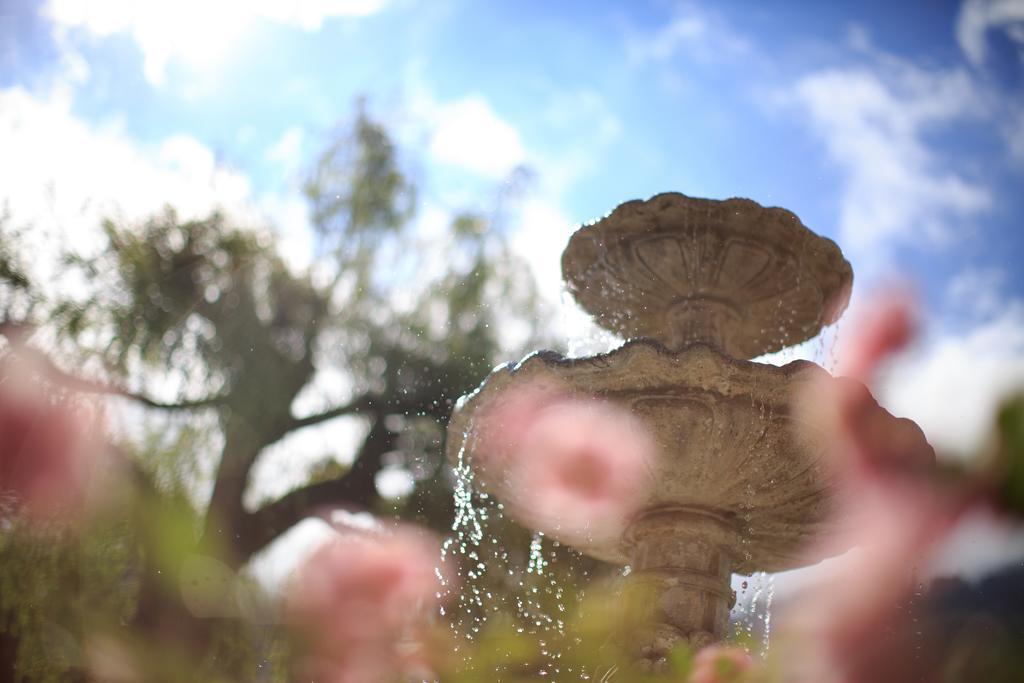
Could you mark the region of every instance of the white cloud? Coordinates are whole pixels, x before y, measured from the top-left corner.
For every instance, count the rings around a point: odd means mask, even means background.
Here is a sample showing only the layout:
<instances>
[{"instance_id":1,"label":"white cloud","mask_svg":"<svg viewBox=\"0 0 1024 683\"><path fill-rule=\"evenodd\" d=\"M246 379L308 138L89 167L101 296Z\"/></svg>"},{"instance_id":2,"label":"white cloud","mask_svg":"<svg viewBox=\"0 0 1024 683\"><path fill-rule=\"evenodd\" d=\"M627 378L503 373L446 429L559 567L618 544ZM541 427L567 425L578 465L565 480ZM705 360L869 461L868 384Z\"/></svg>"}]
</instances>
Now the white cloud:
<instances>
[{"instance_id":1,"label":"white cloud","mask_svg":"<svg viewBox=\"0 0 1024 683\"><path fill-rule=\"evenodd\" d=\"M17 87L0 90L0 149L4 149L4 164L0 164L0 205L8 204L14 224L32 226L34 234L66 242L75 249L87 251L95 246L101 219L110 217L127 220L141 219L171 204L182 218L199 218L220 207L244 224L257 226L268 223L278 229L280 251L293 270L309 266L313 251L307 204L299 194L290 190L253 195L248 175L221 165L212 150L190 135L176 134L146 146L129 137L116 123L102 125L90 124L73 115L65 88L57 88L52 95L40 96ZM300 161L304 135L301 129L290 127L266 154L290 172Z\"/></svg>"},{"instance_id":2,"label":"white cloud","mask_svg":"<svg viewBox=\"0 0 1024 683\"><path fill-rule=\"evenodd\" d=\"M59 29L82 27L98 38L120 33L128 33L143 52L143 71L147 80L157 85L163 82L167 65L172 58L181 59L192 65L208 67L221 60L243 30L243 18L231 3L205 2L198 0L181 0L175 3L122 0L49 0L45 11Z\"/></svg>"},{"instance_id":3,"label":"white cloud","mask_svg":"<svg viewBox=\"0 0 1024 683\"><path fill-rule=\"evenodd\" d=\"M38 97L19 87L0 90L0 149L4 150L4 163L0 165L0 201L8 202L14 223L32 225L34 230L52 230L78 248L89 248L94 241L96 228L103 217L114 216L132 219L150 214L168 203L176 207L184 218L204 215L217 206L244 216L250 199L250 184L246 175L218 166L212 152L194 138L182 134L170 137L154 147L140 146L115 125L93 126L73 116L68 99L62 96Z\"/></svg>"},{"instance_id":4,"label":"white cloud","mask_svg":"<svg viewBox=\"0 0 1024 683\"><path fill-rule=\"evenodd\" d=\"M617 337L600 329L565 291L561 271L561 255L571 235L579 226L568 219L552 197L535 196L527 199L521 208L510 241L510 248L529 264L537 285L543 315L554 319L550 335L566 341L569 355L582 356L604 352L621 342Z\"/></svg>"},{"instance_id":5,"label":"white cloud","mask_svg":"<svg viewBox=\"0 0 1024 683\"><path fill-rule=\"evenodd\" d=\"M441 102L424 86L421 74L415 72L410 75L410 110L414 124L397 130L407 144L414 147L423 138L436 167L431 174L432 186L419 222L421 227L433 226L429 233L447 230L454 207L477 204L481 193L494 192L487 184L508 179L515 168L525 165L534 174L520 199L514 200L514 208L505 216L511 249L530 266L538 289L541 316L554 322L550 335L568 340L571 354L605 351L617 342L615 338L598 330L586 315L564 293L561 277L561 253L578 223L564 214L561 198L566 190L592 167L595 152L617 139L623 127L597 92L583 89L555 91L538 101L534 113L540 117L539 128L563 142L549 149L537 150L526 148L517 129L496 113L488 101L480 94L469 94L453 101ZM448 168L472 172L483 188L466 193L466 176L441 172ZM507 330L505 337L511 340L517 335ZM579 130L588 131L580 143Z\"/></svg>"},{"instance_id":6,"label":"white cloud","mask_svg":"<svg viewBox=\"0 0 1024 683\"><path fill-rule=\"evenodd\" d=\"M968 218L991 205L989 190L976 182L945 168L924 137L935 128L981 114L980 96L968 75L962 71L931 71L889 60L875 68L828 69L804 76L786 96L804 108L833 161L842 169L846 177L841 202L839 223L844 243L855 249L870 250L888 241L943 240L952 235L951 218Z\"/></svg>"},{"instance_id":7,"label":"white cloud","mask_svg":"<svg viewBox=\"0 0 1024 683\"><path fill-rule=\"evenodd\" d=\"M216 161L213 152L191 136L178 134L165 139L159 147L157 161L164 166L182 173L187 173L200 178L210 177L218 171Z\"/></svg>"},{"instance_id":8,"label":"white cloud","mask_svg":"<svg viewBox=\"0 0 1024 683\"><path fill-rule=\"evenodd\" d=\"M934 332L923 344L893 366L880 392L883 402L893 413L916 420L937 450L962 455L970 454L982 443L989 432L996 407L1010 393L1024 389L1024 301L1014 300L1003 304L1002 311L961 332Z\"/></svg>"},{"instance_id":9,"label":"white cloud","mask_svg":"<svg viewBox=\"0 0 1024 683\"><path fill-rule=\"evenodd\" d=\"M979 67L985 62L987 54L987 33L994 29L1002 29L1010 40L1016 43L1024 60L1024 0L965 0L961 6L956 23L956 37L961 48L970 63Z\"/></svg>"},{"instance_id":10,"label":"white cloud","mask_svg":"<svg viewBox=\"0 0 1024 683\"><path fill-rule=\"evenodd\" d=\"M284 24L297 26L307 31L318 31L326 19L337 17L366 17L377 13L386 7L390 0L294 0L290 2L281 2L277 0L264 0L255 2L251 1L238 4L263 17Z\"/></svg>"},{"instance_id":11,"label":"white cloud","mask_svg":"<svg viewBox=\"0 0 1024 683\"><path fill-rule=\"evenodd\" d=\"M1024 107L1018 102L1009 105L1006 117L1001 126L1004 138L1009 149L1011 157L1020 164L1024 164Z\"/></svg>"},{"instance_id":12,"label":"white cloud","mask_svg":"<svg viewBox=\"0 0 1024 683\"><path fill-rule=\"evenodd\" d=\"M716 17L690 4L684 4L676 9L673 17L665 26L651 34L629 36L626 46L628 55L633 62L665 61L679 53L684 53L698 61L707 62L741 56L749 52L751 48L749 42Z\"/></svg>"},{"instance_id":13,"label":"white cloud","mask_svg":"<svg viewBox=\"0 0 1024 683\"><path fill-rule=\"evenodd\" d=\"M493 179L503 178L525 159L525 151L518 132L513 126L498 115L483 96L474 94L433 108L430 119L434 130L429 148L431 153L438 161L460 167Z\"/></svg>"},{"instance_id":14,"label":"white cloud","mask_svg":"<svg viewBox=\"0 0 1024 683\"><path fill-rule=\"evenodd\" d=\"M173 59L193 66L209 68L222 60L257 18L299 27L308 31L317 31L326 18L342 16L366 16L381 10L388 0L299 0L295 2L280 2L276 0L178 0L172 3L161 0L48 0L45 11L59 31L80 27L98 38L127 32L143 52L143 71L148 81L160 85L165 79L167 65Z\"/></svg>"},{"instance_id":15,"label":"white cloud","mask_svg":"<svg viewBox=\"0 0 1024 683\"><path fill-rule=\"evenodd\" d=\"M573 90L560 88L547 98L546 106L540 111L543 128L550 135L557 137L561 143L557 147L530 152L528 163L537 173L540 181L551 194L560 194L595 168L603 151L620 138L623 127L616 115L612 112L606 99L598 92L587 89Z\"/></svg>"},{"instance_id":16,"label":"white cloud","mask_svg":"<svg viewBox=\"0 0 1024 683\"><path fill-rule=\"evenodd\" d=\"M1024 0L966 0L962 5L956 23L956 37L965 56L972 65L979 68L983 67L987 58L989 32L1001 29L1008 40L1016 44L1022 64L1024 64ZM1019 164L1024 164L1024 107L1016 93L1003 93L994 90L991 94L992 117L1002 134L1011 158Z\"/></svg>"},{"instance_id":17,"label":"white cloud","mask_svg":"<svg viewBox=\"0 0 1024 683\"><path fill-rule=\"evenodd\" d=\"M415 60L408 68L405 77L408 108L402 121L393 126L398 141L408 148L426 148L439 168L431 171L431 180L436 185L439 178L449 186L439 188L445 202L455 205L479 201L482 192L488 192L487 183L507 179L517 167L526 166L548 196L560 196L571 185L596 166L598 156L621 136L623 127L602 92L586 87L556 86L552 83L539 84L526 114L534 143L527 146L520 124L524 113L516 111L513 119L497 111L491 102L479 92L467 92L452 100L440 100L430 88L421 63ZM468 189L464 174L452 174L452 170L469 171L476 176L473 189Z\"/></svg>"},{"instance_id":18,"label":"white cloud","mask_svg":"<svg viewBox=\"0 0 1024 683\"><path fill-rule=\"evenodd\" d=\"M315 247L314 232L310 219L308 204L302 196L292 192L269 193L257 199L257 206L260 212L276 229L278 237L278 250L285 262L294 272L298 273L312 265Z\"/></svg>"},{"instance_id":19,"label":"white cloud","mask_svg":"<svg viewBox=\"0 0 1024 683\"><path fill-rule=\"evenodd\" d=\"M948 286L948 301L966 311L974 317L991 317L999 315L1005 305L1005 299L1001 290L1007 279L1007 274L1002 268L967 268L953 277Z\"/></svg>"},{"instance_id":20,"label":"white cloud","mask_svg":"<svg viewBox=\"0 0 1024 683\"><path fill-rule=\"evenodd\" d=\"M555 203L534 196L525 201L518 215L518 223L511 239L511 247L531 265L539 291L549 301L558 303L563 288L561 274L561 253L575 227Z\"/></svg>"},{"instance_id":21,"label":"white cloud","mask_svg":"<svg viewBox=\"0 0 1024 683\"><path fill-rule=\"evenodd\" d=\"M674 19L666 26L651 36L647 40L630 43L629 47L631 54L642 59L665 59L673 55L682 44L693 44L705 39L708 33L708 27L702 19L694 16L682 16Z\"/></svg>"},{"instance_id":22,"label":"white cloud","mask_svg":"<svg viewBox=\"0 0 1024 683\"><path fill-rule=\"evenodd\" d=\"M302 160L303 145L305 140L305 132L301 126L291 126L282 133L281 137L268 148L266 155L267 159L281 165L283 171L287 173L296 170Z\"/></svg>"}]
</instances>

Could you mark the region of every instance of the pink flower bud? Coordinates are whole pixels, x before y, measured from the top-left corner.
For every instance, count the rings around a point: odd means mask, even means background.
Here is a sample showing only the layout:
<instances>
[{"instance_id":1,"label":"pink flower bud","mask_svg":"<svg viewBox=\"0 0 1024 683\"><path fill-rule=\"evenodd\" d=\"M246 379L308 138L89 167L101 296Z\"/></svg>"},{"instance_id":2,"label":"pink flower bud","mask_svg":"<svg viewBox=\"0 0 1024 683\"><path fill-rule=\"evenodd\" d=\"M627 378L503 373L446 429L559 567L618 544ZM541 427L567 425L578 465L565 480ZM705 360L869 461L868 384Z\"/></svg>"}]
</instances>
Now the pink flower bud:
<instances>
[{"instance_id":1,"label":"pink flower bud","mask_svg":"<svg viewBox=\"0 0 1024 683\"><path fill-rule=\"evenodd\" d=\"M753 661L746 651L738 647L723 645L712 645L701 650L696 656L687 683L735 683L744 680L745 674L753 668Z\"/></svg>"},{"instance_id":2,"label":"pink flower bud","mask_svg":"<svg viewBox=\"0 0 1024 683\"><path fill-rule=\"evenodd\" d=\"M286 614L296 631L304 637L306 655L301 668L316 680L337 681L389 680L413 667L423 667L416 645L428 615L437 610L439 547L431 537L409 528L401 528L391 533L341 536L326 543L306 560L293 577L286 600Z\"/></svg>"},{"instance_id":3,"label":"pink flower bud","mask_svg":"<svg viewBox=\"0 0 1024 683\"><path fill-rule=\"evenodd\" d=\"M655 453L655 445L641 421L627 411L604 401L561 399L537 409L523 428L514 448L505 460L504 499L513 515L522 523L568 543L587 543L616 538L638 508L648 487L649 465Z\"/></svg>"}]
</instances>

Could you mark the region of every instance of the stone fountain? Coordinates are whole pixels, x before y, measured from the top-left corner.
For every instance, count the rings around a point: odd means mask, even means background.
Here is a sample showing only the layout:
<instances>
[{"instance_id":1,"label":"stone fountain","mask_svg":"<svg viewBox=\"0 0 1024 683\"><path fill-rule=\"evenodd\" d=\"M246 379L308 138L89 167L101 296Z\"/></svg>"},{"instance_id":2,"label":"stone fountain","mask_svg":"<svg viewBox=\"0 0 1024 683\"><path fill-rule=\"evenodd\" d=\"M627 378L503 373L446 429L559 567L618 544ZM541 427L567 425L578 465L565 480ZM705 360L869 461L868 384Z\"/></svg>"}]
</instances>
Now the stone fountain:
<instances>
[{"instance_id":1,"label":"stone fountain","mask_svg":"<svg viewBox=\"0 0 1024 683\"><path fill-rule=\"evenodd\" d=\"M809 542L827 531L833 487L822 459L825 445L808 429L796 429L792 397L802 383L821 379L826 371L811 362L796 361L780 367L748 360L812 338L838 318L848 303L853 271L835 243L808 230L793 213L742 199L715 201L666 192L645 201L625 202L604 218L580 228L571 238L562 258L563 277L575 298L602 326L629 340L611 353L569 360L549 351L533 354L516 365L499 368L453 414L448 431L448 455L454 461L460 453L473 465L473 413L521 382L556 382L580 396L593 396L622 405L643 421L656 441L658 452L650 467L650 487L640 513L625 522L621 536L574 543L579 551L605 561L631 566L633 577L654 590L658 623L640 649L654 659L683 639L697 646L725 637L733 596L730 585L732 573L777 572L817 560L808 554ZM480 478L499 500L515 497L484 472Z\"/></svg>"}]
</instances>

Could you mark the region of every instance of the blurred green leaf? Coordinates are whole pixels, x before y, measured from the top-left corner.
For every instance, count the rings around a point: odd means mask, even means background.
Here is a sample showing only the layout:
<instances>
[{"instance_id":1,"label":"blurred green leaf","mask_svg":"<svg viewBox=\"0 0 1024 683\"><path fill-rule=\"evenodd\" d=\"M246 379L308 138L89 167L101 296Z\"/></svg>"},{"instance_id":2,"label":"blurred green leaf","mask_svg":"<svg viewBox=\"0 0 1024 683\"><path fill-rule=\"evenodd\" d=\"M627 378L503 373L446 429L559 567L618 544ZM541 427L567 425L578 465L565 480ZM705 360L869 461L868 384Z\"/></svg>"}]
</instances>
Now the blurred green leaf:
<instances>
[{"instance_id":1,"label":"blurred green leaf","mask_svg":"<svg viewBox=\"0 0 1024 683\"><path fill-rule=\"evenodd\" d=\"M1004 403L997 415L998 443L998 455L1000 474L1002 478L1001 491L1004 504L1013 513L1020 517L1024 517L1024 395L1019 395Z\"/></svg>"}]
</instances>

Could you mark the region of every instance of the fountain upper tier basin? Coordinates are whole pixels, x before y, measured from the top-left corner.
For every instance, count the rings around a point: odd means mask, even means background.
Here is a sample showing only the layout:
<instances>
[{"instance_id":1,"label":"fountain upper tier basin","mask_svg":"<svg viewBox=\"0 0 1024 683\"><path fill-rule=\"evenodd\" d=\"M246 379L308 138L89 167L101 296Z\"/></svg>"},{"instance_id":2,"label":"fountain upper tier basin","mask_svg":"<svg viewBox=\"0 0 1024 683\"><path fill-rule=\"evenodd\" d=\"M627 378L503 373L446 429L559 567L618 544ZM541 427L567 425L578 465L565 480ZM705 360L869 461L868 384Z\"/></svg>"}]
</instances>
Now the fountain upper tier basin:
<instances>
[{"instance_id":1,"label":"fountain upper tier basin","mask_svg":"<svg viewBox=\"0 0 1024 683\"><path fill-rule=\"evenodd\" d=\"M732 357L748 359L813 338L823 327L836 321L848 303L852 280L852 270L835 243L808 230L794 214L782 208L766 208L748 199L715 200L694 198L678 193L663 193L644 201L636 200L621 204L606 217L579 229L571 238L562 258L563 277L576 300L600 325L626 338L650 337L675 350L693 342L714 342Z\"/></svg>"},{"instance_id":2,"label":"fountain upper tier basin","mask_svg":"<svg viewBox=\"0 0 1024 683\"><path fill-rule=\"evenodd\" d=\"M474 434L489 409L514 394L517 387L557 387L569 399L603 400L624 408L637 417L655 442L655 454L648 464L647 488L637 515L623 521L621 530L581 544L576 537L569 541L581 551L607 561L626 565L636 560L637 537L656 527L659 538L687 539L690 530L699 525L703 539L712 539L735 572L781 571L819 559L807 556L809 541L824 532L831 521L832 471L822 460L825 451L824 434L797 426L792 400L809 381L833 381L823 369L808 361L796 361L781 367L730 358L714 346L697 342L675 352L652 340L634 340L604 355L570 360L551 352L537 352L515 365L496 369L477 391L460 404L449 423L448 457L455 462L461 451L484 486L515 513L518 497L499 471L489 471L487 453L476 452L481 445Z\"/></svg>"}]
</instances>

